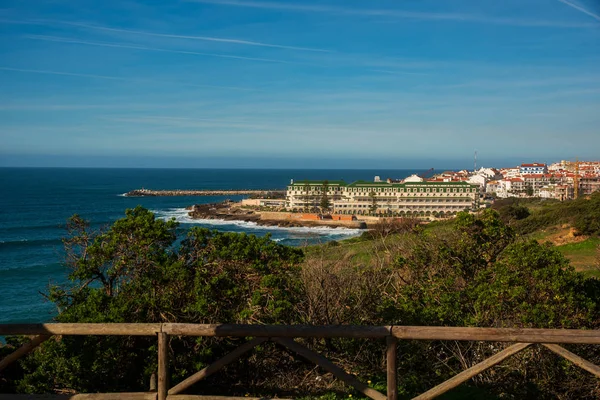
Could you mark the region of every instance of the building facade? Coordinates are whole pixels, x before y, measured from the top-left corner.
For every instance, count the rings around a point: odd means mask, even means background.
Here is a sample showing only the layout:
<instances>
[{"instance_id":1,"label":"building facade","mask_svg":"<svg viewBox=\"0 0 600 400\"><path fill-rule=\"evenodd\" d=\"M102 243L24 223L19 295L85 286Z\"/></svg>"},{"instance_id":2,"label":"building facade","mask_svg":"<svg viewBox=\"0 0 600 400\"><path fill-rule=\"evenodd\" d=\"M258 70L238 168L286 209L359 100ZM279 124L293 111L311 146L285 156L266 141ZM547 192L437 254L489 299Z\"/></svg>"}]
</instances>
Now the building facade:
<instances>
[{"instance_id":1,"label":"building facade","mask_svg":"<svg viewBox=\"0 0 600 400\"><path fill-rule=\"evenodd\" d=\"M521 164L520 169L520 174L546 174L548 173L548 169L546 164L540 163L530 163L528 164Z\"/></svg>"},{"instance_id":2,"label":"building facade","mask_svg":"<svg viewBox=\"0 0 600 400\"><path fill-rule=\"evenodd\" d=\"M479 209L479 186L463 182L408 182L398 183L357 181L349 184L342 181L303 181L289 184L286 195L286 208L290 211L296 211L315 210L321 206L325 197L330 206L330 210L335 214L350 215L408 216L415 217L442 216L453 215L461 211L473 211Z\"/></svg>"}]
</instances>

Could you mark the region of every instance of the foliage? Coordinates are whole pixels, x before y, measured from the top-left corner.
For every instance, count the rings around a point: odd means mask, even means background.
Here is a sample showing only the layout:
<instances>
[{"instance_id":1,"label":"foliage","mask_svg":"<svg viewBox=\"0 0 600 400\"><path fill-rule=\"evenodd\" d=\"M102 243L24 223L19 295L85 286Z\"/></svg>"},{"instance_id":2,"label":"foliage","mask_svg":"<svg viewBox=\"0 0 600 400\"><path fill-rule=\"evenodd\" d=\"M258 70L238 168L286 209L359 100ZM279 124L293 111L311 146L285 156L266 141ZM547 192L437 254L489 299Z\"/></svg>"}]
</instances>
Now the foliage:
<instances>
[{"instance_id":1,"label":"foliage","mask_svg":"<svg viewBox=\"0 0 600 400\"><path fill-rule=\"evenodd\" d=\"M376 213L378 208L377 197L376 193L372 190L369 192L369 196L371 203L369 210L371 214L375 214Z\"/></svg>"},{"instance_id":2,"label":"foliage","mask_svg":"<svg viewBox=\"0 0 600 400\"><path fill-rule=\"evenodd\" d=\"M65 240L71 283L68 287L52 287L49 296L60 308L57 322L185 322L210 323L226 321L236 323L259 323L294 322L294 308L299 290L297 265L303 256L301 250L280 245L270 240L249 235L218 232L200 228L192 228L180 244L176 246L175 221L158 221L151 212L139 207L126 212L126 217L116 222L108 231L97 234L90 233L85 222L75 215L68 224L72 235ZM64 387L82 392L100 391L147 390L150 374L156 370L156 338L66 337L61 340L48 342L23 365L28 373L19 383L19 390L27 392L45 392ZM216 354L227 351L233 345L224 340L212 348L210 341L187 339L173 339L171 346L176 355L173 375L178 379L201 367Z\"/></svg>"},{"instance_id":3,"label":"foliage","mask_svg":"<svg viewBox=\"0 0 600 400\"><path fill-rule=\"evenodd\" d=\"M115 322L278 323L513 327L600 329L600 281L578 274L555 247L519 239L520 223L536 217L538 212L563 213L554 205L528 206L532 214L522 218L522 205L512 204L512 209L482 211L478 216L461 212L455 220L425 228L407 222L396 227L381 227L381 234L347 242L311 248L305 259L302 250L279 245L266 238L192 228L183 239L176 236L176 222L158 220L148 211L137 207L105 232L90 232L86 223L77 216L70 221L71 236L65 240L71 285L51 288L50 297L60 308L58 322ZM66 337L49 341L20 364L25 376L14 381L18 390L26 392L48 392L65 388L82 392L147 390L149 375L156 371L156 338ZM598 398L600 385L585 373L539 348L533 348L474 378L473 383L457 392L492 398ZM338 398L347 391L328 376L268 343L257 348L253 354L200 384L205 393L226 391L231 394L247 393L251 384L266 394L330 393L326 398ZM414 396L503 349L505 344L476 342L404 341L399 342L398 376L400 396ZM304 340L305 344L342 365L344 369L382 386L385 378L384 349L379 341L344 339ZM232 339L171 338L172 382L177 382L233 349L238 343ZM600 350L590 346L570 348L596 364L600 361ZM594 212L586 206L598 200L594 198L572 205L588 215ZM371 252L370 258L352 257L352 249L359 246Z\"/></svg>"},{"instance_id":4,"label":"foliage","mask_svg":"<svg viewBox=\"0 0 600 400\"><path fill-rule=\"evenodd\" d=\"M504 221L509 222L521 220L526 218L531 214L528 208L524 206L516 204L509 204L506 208L502 214Z\"/></svg>"},{"instance_id":5,"label":"foliage","mask_svg":"<svg viewBox=\"0 0 600 400\"><path fill-rule=\"evenodd\" d=\"M396 287L395 293L389 293L380 308L381 322L405 325L484 326L554 328L598 328L600 324L600 286L596 280L586 278L569 267L568 262L555 248L532 241L527 242L515 241L513 230L503 224L495 211L487 210L479 218L461 213L455 221L455 234L439 237L423 231L410 246L402 248L395 260L403 284ZM506 363L509 368L496 368L494 373L485 373L478 377L476 383L490 385L491 392L523 398L535 397L592 398L600 389L597 384L590 384L584 373L576 370L569 370L569 377L559 378L559 361L548 362L546 357L538 351L531 351ZM462 369L481 361L503 347L495 344L475 343L435 343L425 344L421 342L406 350L416 355L400 364L403 385L416 393L448 378L457 370ZM587 356L597 362L600 358L600 353L596 349L588 351ZM509 372L512 367L521 372L526 365L529 372L527 376ZM548 380L547 376L556 376L554 381Z\"/></svg>"},{"instance_id":6,"label":"foliage","mask_svg":"<svg viewBox=\"0 0 600 400\"><path fill-rule=\"evenodd\" d=\"M518 234L529 234L537 230L545 229L557 225L568 224L576 228L579 233L585 235L600 235L600 192L596 192L587 198L583 197L578 199L561 202L529 199L508 199L496 202L493 207L499 211L502 219L513 227ZM530 215L526 216L522 207L528 208Z\"/></svg>"},{"instance_id":7,"label":"foliage","mask_svg":"<svg viewBox=\"0 0 600 400\"><path fill-rule=\"evenodd\" d=\"M331 207L331 203L328 196L329 184L327 180L326 179L323 183L321 190L322 190L322 194L320 202L320 206L321 210L325 212L329 211L330 207Z\"/></svg>"},{"instance_id":8,"label":"foliage","mask_svg":"<svg viewBox=\"0 0 600 400\"><path fill-rule=\"evenodd\" d=\"M596 192L591 196L589 200L584 199L585 204L583 207L584 209L582 213L578 213L574 222L574 227L580 232L585 235L593 235L600 236L600 192Z\"/></svg>"}]
</instances>

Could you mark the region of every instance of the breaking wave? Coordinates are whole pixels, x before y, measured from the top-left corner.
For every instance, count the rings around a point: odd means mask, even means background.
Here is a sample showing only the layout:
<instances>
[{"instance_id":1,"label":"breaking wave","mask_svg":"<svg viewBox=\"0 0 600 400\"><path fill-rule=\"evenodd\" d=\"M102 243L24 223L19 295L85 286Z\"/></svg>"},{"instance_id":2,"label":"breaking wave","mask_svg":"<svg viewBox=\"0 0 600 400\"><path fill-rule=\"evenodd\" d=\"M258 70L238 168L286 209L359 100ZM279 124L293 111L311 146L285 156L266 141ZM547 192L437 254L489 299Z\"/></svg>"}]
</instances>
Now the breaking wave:
<instances>
[{"instance_id":1,"label":"breaking wave","mask_svg":"<svg viewBox=\"0 0 600 400\"><path fill-rule=\"evenodd\" d=\"M229 231L258 231L273 232L278 231L282 233L295 234L307 234L325 236L333 236L332 239L336 237L349 237L361 235L365 230L339 227L289 227L267 226L260 225L254 222L213 219L193 219L189 217L188 212L185 208L172 208L165 210L151 210L160 218L166 220L173 218L178 222L188 224L194 224L213 227L220 230ZM279 241L285 240L283 237L276 240ZM237 228L233 230L227 228Z\"/></svg>"}]
</instances>

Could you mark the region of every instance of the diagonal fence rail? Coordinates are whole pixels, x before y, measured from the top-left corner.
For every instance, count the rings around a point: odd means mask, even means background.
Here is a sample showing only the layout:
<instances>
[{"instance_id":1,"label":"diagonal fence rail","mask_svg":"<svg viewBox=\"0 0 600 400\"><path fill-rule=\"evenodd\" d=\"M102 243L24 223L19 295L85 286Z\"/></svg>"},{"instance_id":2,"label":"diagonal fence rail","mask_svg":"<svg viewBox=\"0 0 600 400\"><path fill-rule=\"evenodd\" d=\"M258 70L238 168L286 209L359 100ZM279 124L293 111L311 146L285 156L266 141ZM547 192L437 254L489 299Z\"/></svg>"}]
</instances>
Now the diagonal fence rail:
<instances>
[{"instance_id":1,"label":"diagonal fence rail","mask_svg":"<svg viewBox=\"0 0 600 400\"><path fill-rule=\"evenodd\" d=\"M374 400L397 400L396 350L399 340L483 341L516 343L471 367L415 398L421 400L435 398L529 347L538 344L600 378L600 367L563 348L558 344L600 344L600 330L477 328L405 326L338 326L213 324L155 323L116 323L110 324L82 323L51 323L47 324L0 324L0 335L33 335L32 339L0 361L0 373L12 363L30 352L54 335L95 335L156 336L158 341L158 383L156 392L143 393L104 393L49 397L45 395L39 398L66 398L86 400L131 399L153 399L157 400L176 399L216 399L217 397L183 395L182 392L201 380L215 373L265 341L273 341L288 350L330 372L338 379ZM387 395L373 389L322 355L297 342L293 338L343 338L386 339L387 383ZM233 337L254 337L220 359L170 388L168 380L168 346L170 336ZM20 398L20 395L0 395L0 400ZM36 398L28 395L22 398Z\"/></svg>"}]
</instances>

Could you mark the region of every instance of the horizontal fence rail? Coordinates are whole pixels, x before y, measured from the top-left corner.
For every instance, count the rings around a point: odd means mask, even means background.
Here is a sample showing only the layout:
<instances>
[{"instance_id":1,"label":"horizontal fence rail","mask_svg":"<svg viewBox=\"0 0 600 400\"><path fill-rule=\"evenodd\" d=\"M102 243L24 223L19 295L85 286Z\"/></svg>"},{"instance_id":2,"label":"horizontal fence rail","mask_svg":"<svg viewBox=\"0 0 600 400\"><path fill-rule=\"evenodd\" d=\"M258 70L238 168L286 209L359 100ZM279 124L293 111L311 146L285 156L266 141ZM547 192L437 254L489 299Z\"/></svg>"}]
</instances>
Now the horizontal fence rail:
<instances>
[{"instance_id":1,"label":"horizontal fence rail","mask_svg":"<svg viewBox=\"0 0 600 400\"><path fill-rule=\"evenodd\" d=\"M13 335L32 335L32 339L0 361L0 373L12 363L27 354L54 335L155 336L158 341L158 371L156 392L84 394L62 396L34 395L0 395L0 399L26 398L121 399L197 399L210 400L221 399L225 397L185 395L181 393L197 382L213 374L262 343L271 341L328 371L342 381L370 398L377 400L397 400L396 348L399 340L482 341L515 343L485 360L469 368L437 386L418 396L414 399L432 399L465 382L480 373L533 345L538 344L600 378L600 368L557 344L600 344L600 330L538 329L456 327L394 326L339 326L211 324L161 323L49 323L45 324L0 324L0 336ZM363 383L320 354L297 342L293 338L323 338L386 339L387 385L387 396ZM169 388L168 375L168 349L170 336L235 337L253 338L207 367Z\"/></svg>"}]
</instances>

